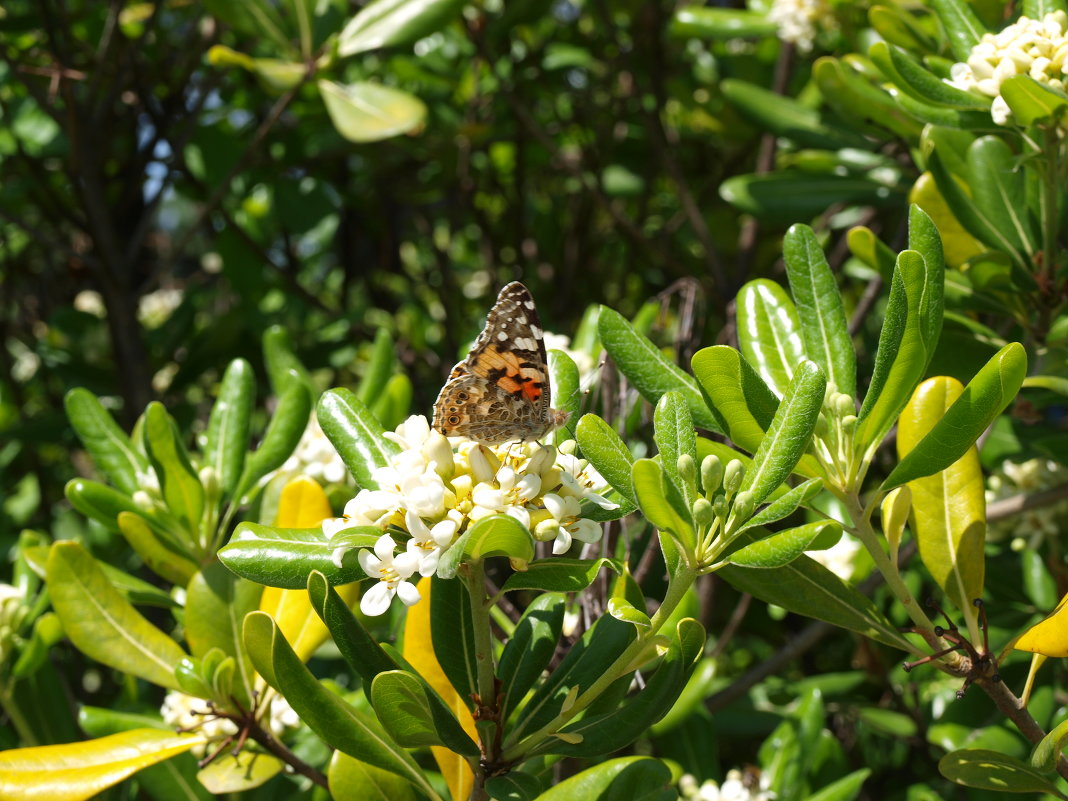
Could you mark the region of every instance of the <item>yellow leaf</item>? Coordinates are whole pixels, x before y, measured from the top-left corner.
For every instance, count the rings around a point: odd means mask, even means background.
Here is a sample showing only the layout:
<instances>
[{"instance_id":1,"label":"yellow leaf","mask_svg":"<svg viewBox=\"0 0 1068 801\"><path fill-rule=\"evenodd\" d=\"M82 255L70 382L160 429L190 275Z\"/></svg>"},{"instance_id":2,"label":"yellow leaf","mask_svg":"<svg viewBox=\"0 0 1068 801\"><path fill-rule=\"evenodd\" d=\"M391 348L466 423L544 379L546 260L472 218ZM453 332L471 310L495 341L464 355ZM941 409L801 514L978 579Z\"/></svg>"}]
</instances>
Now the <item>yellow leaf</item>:
<instances>
[{"instance_id":1,"label":"yellow leaf","mask_svg":"<svg viewBox=\"0 0 1068 801\"><path fill-rule=\"evenodd\" d=\"M272 587L266 587L261 598L260 610L271 615L301 661L306 662L329 635L328 629L312 608L306 590L288 590ZM327 495L318 483L306 476L299 476L286 484L280 496L276 525L282 528L308 528L318 526L323 520L333 516ZM353 583L336 588L341 598L350 606L359 598L359 583Z\"/></svg>"},{"instance_id":2,"label":"yellow leaf","mask_svg":"<svg viewBox=\"0 0 1068 801\"><path fill-rule=\"evenodd\" d=\"M474 720L467 704L456 692L442 670L432 649L430 627L430 608L431 578L423 577L417 587L423 600L408 609L402 652L405 658L442 698L459 720L467 734L477 742L478 736ZM469 797L474 781L474 777L466 759L441 746L431 746L431 751L454 799L463 799Z\"/></svg>"},{"instance_id":3,"label":"yellow leaf","mask_svg":"<svg viewBox=\"0 0 1068 801\"><path fill-rule=\"evenodd\" d=\"M911 513L912 527L924 566L967 619L969 634L974 638L978 636L978 616L973 600L982 596L985 567L984 543L986 530L984 486L977 449L974 444L959 460L941 472L908 483L912 496ZM938 376L923 382L914 392L898 421L897 447L900 458L912 450L963 392L962 384L953 378Z\"/></svg>"},{"instance_id":4,"label":"yellow leaf","mask_svg":"<svg viewBox=\"0 0 1068 801\"><path fill-rule=\"evenodd\" d=\"M8 750L0 753L0 798L27 801L83 801L120 782L139 770L175 756L207 741L203 735L179 734L163 730L146 728L127 731L88 741Z\"/></svg>"},{"instance_id":5,"label":"yellow leaf","mask_svg":"<svg viewBox=\"0 0 1068 801\"><path fill-rule=\"evenodd\" d=\"M910 192L909 201L916 204L928 214L936 225L941 235L946 263L952 267L959 267L969 259L988 250L963 228L939 191L931 173L925 172L917 180Z\"/></svg>"},{"instance_id":6,"label":"yellow leaf","mask_svg":"<svg viewBox=\"0 0 1068 801\"><path fill-rule=\"evenodd\" d=\"M1044 619L1030 628L1019 637L1014 646L1015 650L1026 651L1051 657L1068 657L1068 595L1064 595L1055 610Z\"/></svg>"}]
</instances>

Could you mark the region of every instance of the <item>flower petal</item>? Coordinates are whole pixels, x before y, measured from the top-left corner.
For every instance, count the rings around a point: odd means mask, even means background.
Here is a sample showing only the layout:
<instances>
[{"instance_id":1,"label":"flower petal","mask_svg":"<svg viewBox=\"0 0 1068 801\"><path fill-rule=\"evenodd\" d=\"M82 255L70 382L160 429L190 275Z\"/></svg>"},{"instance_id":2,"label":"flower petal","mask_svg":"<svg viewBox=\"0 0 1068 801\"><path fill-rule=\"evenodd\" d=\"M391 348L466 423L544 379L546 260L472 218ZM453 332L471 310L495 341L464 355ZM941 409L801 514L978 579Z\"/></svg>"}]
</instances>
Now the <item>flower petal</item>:
<instances>
[{"instance_id":1,"label":"flower petal","mask_svg":"<svg viewBox=\"0 0 1068 801\"><path fill-rule=\"evenodd\" d=\"M416 586L410 582L404 581L397 586L397 594L406 606L411 606L417 603L421 600L421 596Z\"/></svg>"},{"instance_id":2,"label":"flower petal","mask_svg":"<svg viewBox=\"0 0 1068 801\"><path fill-rule=\"evenodd\" d=\"M362 612L368 616L378 616L388 610L394 593L385 582L378 582L363 594L360 606Z\"/></svg>"}]
</instances>

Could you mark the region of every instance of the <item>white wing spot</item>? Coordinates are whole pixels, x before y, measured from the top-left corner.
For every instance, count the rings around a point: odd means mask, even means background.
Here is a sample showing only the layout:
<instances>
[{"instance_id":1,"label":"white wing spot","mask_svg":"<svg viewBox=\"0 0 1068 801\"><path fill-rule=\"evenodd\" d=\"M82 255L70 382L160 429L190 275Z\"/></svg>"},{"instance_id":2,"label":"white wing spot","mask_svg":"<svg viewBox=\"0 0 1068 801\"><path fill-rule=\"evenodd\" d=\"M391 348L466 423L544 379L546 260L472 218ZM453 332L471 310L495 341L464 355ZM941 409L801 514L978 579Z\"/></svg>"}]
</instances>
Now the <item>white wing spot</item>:
<instances>
[{"instance_id":1,"label":"white wing spot","mask_svg":"<svg viewBox=\"0 0 1068 801\"><path fill-rule=\"evenodd\" d=\"M497 339L503 342L509 338L508 332L502 330L497 333Z\"/></svg>"},{"instance_id":2,"label":"white wing spot","mask_svg":"<svg viewBox=\"0 0 1068 801\"><path fill-rule=\"evenodd\" d=\"M532 351L537 350L537 344L536 340L530 337L516 337L513 344L519 349Z\"/></svg>"},{"instance_id":3,"label":"white wing spot","mask_svg":"<svg viewBox=\"0 0 1068 801\"><path fill-rule=\"evenodd\" d=\"M535 305L532 300L528 299L523 302L523 304L527 309L531 310L535 310Z\"/></svg>"}]
</instances>

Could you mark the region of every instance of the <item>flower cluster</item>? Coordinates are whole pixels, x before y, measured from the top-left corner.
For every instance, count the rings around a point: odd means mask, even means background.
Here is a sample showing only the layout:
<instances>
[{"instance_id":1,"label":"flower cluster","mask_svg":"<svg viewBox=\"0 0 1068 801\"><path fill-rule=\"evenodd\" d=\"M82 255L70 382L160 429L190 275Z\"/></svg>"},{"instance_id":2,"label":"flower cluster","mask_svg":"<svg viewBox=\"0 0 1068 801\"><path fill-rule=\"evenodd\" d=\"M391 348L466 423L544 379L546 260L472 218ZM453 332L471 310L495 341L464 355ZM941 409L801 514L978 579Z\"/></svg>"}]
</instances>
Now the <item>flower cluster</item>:
<instances>
[{"instance_id":1,"label":"flower cluster","mask_svg":"<svg viewBox=\"0 0 1068 801\"><path fill-rule=\"evenodd\" d=\"M430 576L436 571L441 554L470 524L497 513L512 516L529 529L538 541L553 542L553 554L567 553L573 542L595 543L601 538L601 524L582 516L581 502L585 500L609 510L617 507L602 494L609 486L595 469L573 455L575 442L564 443L559 449L538 443L514 443L488 447L463 438L448 438L431 429L424 416L412 416L385 436L401 447L388 466L377 469L373 475L378 489L363 489L346 504L343 517L323 521L323 532L340 542L333 556L339 564L348 547L340 533L355 526L375 526L384 532L372 551L365 549L358 555L363 570L380 583L362 595L361 610L371 616L385 612L395 594L408 606L421 599L417 590L408 580L414 575ZM404 553L395 554L396 537L407 538Z\"/></svg>"},{"instance_id":2,"label":"flower cluster","mask_svg":"<svg viewBox=\"0 0 1068 801\"><path fill-rule=\"evenodd\" d=\"M1061 500L1054 503L1023 510L1018 513L989 524L988 537L992 540L1011 539L1010 547L1014 550L1037 549L1046 538L1057 538L1068 524L1068 500ZM988 505L998 500L1023 495L1031 496L1064 484L1068 475L1068 469L1051 460L1034 459L1019 463L1007 461L987 479L986 501Z\"/></svg>"},{"instance_id":3,"label":"flower cluster","mask_svg":"<svg viewBox=\"0 0 1068 801\"><path fill-rule=\"evenodd\" d=\"M216 741L238 734L238 726L227 718L217 716L202 699L172 689L165 697L160 712L165 723L180 731L195 731L207 737L209 741L190 750L199 758L204 756L211 741ZM284 697L274 694L269 703L269 710L262 723L276 738L280 738L287 730L298 726L301 720Z\"/></svg>"},{"instance_id":4,"label":"flower cluster","mask_svg":"<svg viewBox=\"0 0 1068 801\"><path fill-rule=\"evenodd\" d=\"M680 796L689 801L770 801L775 798L775 793L768 789L768 777L765 773L758 778L745 775L737 769L731 769L721 784L713 780L707 780L698 786L696 778L689 774L684 774L679 781Z\"/></svg>"},{"instance_id":5,"label":"flower cluster","mask_svg":"<svg viewBox=\"0 0 1068 801\"><path fill-rule=\"evenodd\" d=\"M1000 94L1001 83L1008 78L1023 74L1060 91L1064 91L1068 72L1068 14L1060 10L1046 14L1040 21L1025 16L996 34L986 33L972 51L966 62L952 65L949 84L964 90L973 90L992 98L991 114L995 124L1004 125L1011 121L1011 110Z\"/></svg>"},{"instance_id":6,"label":"flower cluster","mask_svg":"<svg viewBox=\"0 0 1068 801\"><path fill-rule=\"evenodd\" d=\"M774 0L768 18L778 27L778 37L783 41L793 43L801 53L810 53L814 48L816 37L821 29L830 29L836 26L830 4L827 0Z\"/></svg>"},{"instance_id":7,"label":"flower cluster","mask_svg":"<svg viewBox=\"0 0 1068 801\"><path fill-rule=\"evenodd\" d=\"M0 666L12 653L16 635L22 626L28 611L25 598L21 590L10 584L0 583Z\"/></svg>"},{"instance_id":8,"label":"flower cluster","mask_svg":"<svg viewBox=\"0 0 1068 801\"><path fill-rule=\"evenodd\" d=\"M344 482L348 476L344 463L325 435L316 418L313 414L307 427L294 451L278 471L282 473L298 473L328 484Z\"/></svg>"}]
</instances>

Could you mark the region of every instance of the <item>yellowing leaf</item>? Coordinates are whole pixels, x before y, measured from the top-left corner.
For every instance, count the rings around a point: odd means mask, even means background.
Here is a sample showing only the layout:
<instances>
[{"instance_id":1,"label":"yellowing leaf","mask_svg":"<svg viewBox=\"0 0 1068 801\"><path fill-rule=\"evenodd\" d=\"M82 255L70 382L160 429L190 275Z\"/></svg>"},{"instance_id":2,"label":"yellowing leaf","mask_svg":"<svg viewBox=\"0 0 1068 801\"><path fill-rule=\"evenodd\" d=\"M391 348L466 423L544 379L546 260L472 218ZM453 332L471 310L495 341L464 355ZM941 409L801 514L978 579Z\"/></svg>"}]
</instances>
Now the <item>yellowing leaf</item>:
<instances>
[{"instance_id":1,"label":"yellowing leaf","mask_svg":"<svg viewBox=\"0 0 1068 801\"><path fill-rule=\"evenodd\" d=\"M477 742L478 737L473 718L467 704L456 692L440 667L432 648L430 628L430 605L431 581L427 576L419 581L418 588L422 601L408 609L402 653L407 660L443 699L461 723L466 733ZM452 799L468 798L473 787L474 777L466 759L441 746L432 746L430 750L449 788Z\"/></svg>"},{"instance_id":2,"label":"yellowing leaf","mask_svg":"<svg viewBox=\"0 0 1068 801\"><path fill-rule=\"evenodd\" d=\"M1052 657L1068 657L1068 595L1064 595L1055 610L1020 636L1013 646L1016 650L1025 651Z\"/></svg>"},{"instance_id":3,"label":"yellowing leaf","mask_svg":"<svg viewBox=\"0 0 1068 801\"><path fill-rule=\"evenodd\" d=\"M259 609L271 615L301 661L306 662L329 635L328 629L312 608L306 590L289 590L273 587L265 587ZM304 476L299 476L286 484L280 496L276 525L282 528L308 528L317 526L325 519L333 516L329 501L323 489L316 481ZM351 583L337 588L339 595L349 606L359 598L359 583Z\"/></svg>"},{"instance_id":4,"label":"yellowing leaf","mask_svg":"<svg viewBox=\"0 0 1068 801\"><path fill-rule=\"evenodd\" d=\"M963 228L939 191L931 173L926 171L917 180L910 192L909 201L916 204L928 214L936 225L941 235L946 264L953 267L959 267L969 259L988 250Z\"/></svg>"},{"instance_id":5,"label":"yellowing leaf","mask_svg":"<svg viewBox=\"0 0 1068 801\"><path fill-rule=\"evenodd\" d=\"M977 611L972 601L982 596L985 568L984 545L986 532L984 487L977 448L973 445L960 459L941 472L908 483L912 495L911 518L922 561L928 570L965 617L972 640L978 636ZM917 388L898 421L897 447L899 458L910 452L943 416L945 412L963 392L963 386L953 378L939 376L927 380Z\"/></svg>"},{"instance_id":6,"label":"yellowing leaf","mask_svg":"<svg viewBox=\"0 0 1068 801\"><path fill-rule=\"evenodd\" d=\"M162 730L145 728L132 730L89 741L0 751L0 798L24 801L81 801L96 795L142 769L182 753L207 741L203 735L179 734Z\"/></svg>"}]
</instances>

